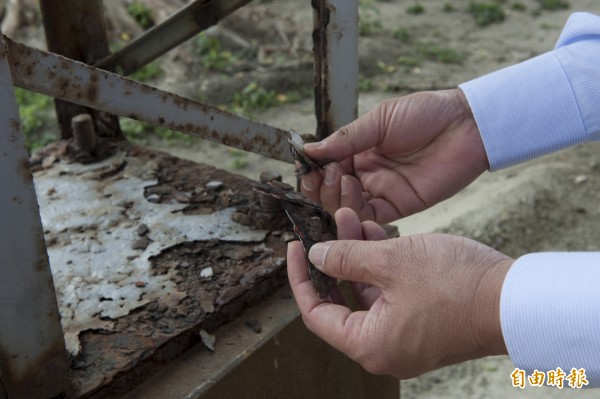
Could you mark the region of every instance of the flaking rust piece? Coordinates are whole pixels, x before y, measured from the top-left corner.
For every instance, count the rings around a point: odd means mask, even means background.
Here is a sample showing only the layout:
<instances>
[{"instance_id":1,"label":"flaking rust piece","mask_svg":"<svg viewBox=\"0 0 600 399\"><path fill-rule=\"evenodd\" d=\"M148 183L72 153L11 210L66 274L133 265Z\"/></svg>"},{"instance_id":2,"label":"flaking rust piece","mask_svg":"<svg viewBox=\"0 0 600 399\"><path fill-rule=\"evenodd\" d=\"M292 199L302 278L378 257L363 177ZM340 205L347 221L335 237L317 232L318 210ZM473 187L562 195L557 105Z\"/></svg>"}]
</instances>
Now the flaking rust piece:
<instances>
[{"instance_id":1,"label":"flaking rust piece","mask_svg":"<svg viewBox=\"0 0 600 399\"><path fill-rule=\"evenodd\" d=\"M300 167L295 171L296 176L301 176L308 173L313 170L322 169L326 165L332 161L329 160L316 161L307 156L304 151L304 146L305 142L301 135L293 130L289 130L290 136L288 140L290 147L291 154L298 163L300 163Z\"/></svg>"},{"instance_id":2,"label":"flaking rust piece","mask_svg":"<svg viewBox=\"0 0 600 399\"><path fill-rule=\"evenodd\" d=\"M285 211L294 226L294 232L303 246L311 279L317 293L320 298L324 298L329 294L330 288L336 284L336 280L332 277L328 276L316 269L314 265L309 261L308 254L311 247L318 242L337 239L337 228L334 220L322 207L305 196L301 192L296 192L292 186L278 181L270 181L254 188L254 190L263 194L272 196L280 200Z\"/></svg>"}]
</instances>

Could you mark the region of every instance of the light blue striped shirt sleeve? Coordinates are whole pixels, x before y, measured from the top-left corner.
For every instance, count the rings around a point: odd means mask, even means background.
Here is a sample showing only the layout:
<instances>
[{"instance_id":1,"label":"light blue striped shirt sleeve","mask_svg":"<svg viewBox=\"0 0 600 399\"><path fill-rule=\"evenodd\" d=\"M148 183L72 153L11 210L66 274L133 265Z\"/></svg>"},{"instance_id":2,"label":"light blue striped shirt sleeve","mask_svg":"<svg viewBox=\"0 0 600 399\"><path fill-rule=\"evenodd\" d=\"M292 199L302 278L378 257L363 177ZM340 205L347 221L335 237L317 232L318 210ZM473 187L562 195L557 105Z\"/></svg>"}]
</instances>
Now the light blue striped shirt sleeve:
<instances>
[{"instance_id":1,"label":"light blue striped shirt sleeve","mask_svg":"<svg viewBox=\"0 0 600 399\"><path fill-rule=\"evenodd\" d=\"M483 139L491 170L501 169L569 146L600 138L600 17L587 13L575 13L569 19L554 50L522 63L490 74L461 85L474 114ZM560 368L568 375L572 368L584 369L589 383L588 387L600 387L600 253L534 253L519 258L511 268L504 282L501 296L500 313L503 336L510 356L515 365L530 374L535 370L546 372Z\"/></svg>"},{"instance_id":2,"label":"light blue striped shirt sleeve","mask_svg":"<svg viewBox=\"0 0 600 399\"><path fill-rule=\"evenodd\" d=\"M491 170L497 170L583 142L600 139L600 17L587 13L575 13L569 19L554 50L519 64L489 74L460 85L472 109L484 143Z\"/></svg>"}]
</instances>

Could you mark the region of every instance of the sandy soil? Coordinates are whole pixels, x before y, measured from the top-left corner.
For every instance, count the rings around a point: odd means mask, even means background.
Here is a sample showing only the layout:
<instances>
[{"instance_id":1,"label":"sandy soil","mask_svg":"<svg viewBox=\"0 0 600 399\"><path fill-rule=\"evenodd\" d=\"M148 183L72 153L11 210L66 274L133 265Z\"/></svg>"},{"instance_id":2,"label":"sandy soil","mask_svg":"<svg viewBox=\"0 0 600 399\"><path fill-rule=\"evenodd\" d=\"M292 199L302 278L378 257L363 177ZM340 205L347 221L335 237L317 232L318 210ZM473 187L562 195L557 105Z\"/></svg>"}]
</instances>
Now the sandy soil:
<instances>
[{"instance_id":1,"label":"sandy soil","mask_svg":"<svg viewBox=\"0 0 600 399\"><path fill-rule=\"evenodd\" d=\"M373 2L375 9L362 10L373 22L382 24L381 28L360 40L361 87L370 89L361 92L359 112L364 113L383 99L416 91L454 87L461 82L539 54L552 48L569 14L574 11L600 12L600 3L596 0L570 0L569 10L539 11L539 2L535 0L520 0L526 11L511 10L512 1L502 2L508 14L503 22L480 28L465 10L469 0L420 0L426 11L419 15L408 14L405 9L416 2L395 0ZM598 145L592 144L572 149L494 174L485 174L472 185L451 199L423 213L398 222L402 234L442 231L473 237L513 256L540 250L599 250L598 237L600 209L597 205L600 189ZM239 11L210 32L228 49L249 54L248 61L234 65L225 74L202 70L193 56L193 44L189 43L161 58L168 75L153 83L158 86L215 104L221 104L252 80L283 94L311 86L310 46L311 10L307 1L279 0L271 3L253 4ZM402 398L560 398L599 397L599 392L536 388L516 389L511 386L509 375L513 367L508 357L494 357L448 367L402 383ZM184 158L217 166L256 179L263 170L280 170L287 182L293 182L293 168L289 165L250 154L241 155L216 144L199 140L189 144L166 143L149 138L148 144ZM312 99L307 99L253 114L254 119L286 129L310 133L315 127ZM441 63L431 52L434 45L441 49L453 49L453 63ZM260 59L267 49L269 54L280 54L284 61L272 64ZM39 36L23 29L21 39L39 45ZM443 3L453 4L454 12L443 12ZM173 0L165 3L174 8L183 1ZM244 162L232 162L233 157L241 157ZM115 4L116 0L107 0L106 4Z\"/></svg>"}]
</instances>

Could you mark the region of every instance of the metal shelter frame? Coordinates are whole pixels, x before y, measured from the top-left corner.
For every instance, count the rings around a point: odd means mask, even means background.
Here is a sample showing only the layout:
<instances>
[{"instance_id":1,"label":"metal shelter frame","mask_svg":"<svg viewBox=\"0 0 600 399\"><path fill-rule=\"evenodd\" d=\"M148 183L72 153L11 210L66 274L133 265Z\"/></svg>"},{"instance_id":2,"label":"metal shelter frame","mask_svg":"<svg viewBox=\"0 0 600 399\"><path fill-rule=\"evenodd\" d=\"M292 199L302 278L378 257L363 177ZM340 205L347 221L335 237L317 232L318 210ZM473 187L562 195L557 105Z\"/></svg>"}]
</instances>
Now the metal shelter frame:
<instances>
[{"instance_id":1,"label":"metal shelter frame","mask_svg":"<svg viewBox=\"0 0 600 399\"><path fill-rule=\"evenodd\" d=\"M36 195L13 89L13 85L56 98L57 112L63 138L71 137L71 121L77 114L88 113L93 117L96 134L117 138L121 137L116 115L139 120L287 162L293 162L288 149L287 132L183 97L136 82L114 72L131 73L250 2L250 0L195 0L114 54L108 52L102 0L40 0L49 52L37 50L0 35L0 202L0 364L0 398L53 398L72 397L73 392L68 376L68 362L54 285L47 255ZM357 117L358 50L358 0L311 0L314 12L315 102L317 121L317 137L322 138Z\"/></svg>"}]
</instances>

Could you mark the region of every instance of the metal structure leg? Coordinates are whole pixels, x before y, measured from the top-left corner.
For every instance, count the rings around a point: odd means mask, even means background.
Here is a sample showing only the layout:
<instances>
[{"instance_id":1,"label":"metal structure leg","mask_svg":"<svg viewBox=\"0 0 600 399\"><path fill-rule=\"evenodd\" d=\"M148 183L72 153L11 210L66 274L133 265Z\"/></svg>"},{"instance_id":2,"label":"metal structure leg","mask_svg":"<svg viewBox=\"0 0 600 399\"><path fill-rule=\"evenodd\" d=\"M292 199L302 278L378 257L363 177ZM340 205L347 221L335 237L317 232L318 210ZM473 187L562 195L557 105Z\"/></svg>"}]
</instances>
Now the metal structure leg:
<instances>
[{"instance_id":1,"label":"metal structure leg","mask_svg":"<svg viewBox=\"0 0 600 399\"><path fill-rule=\"evenodd\" d=\"M92 65L110 54L102 0L88 0L84 1L72 0L41 0L40 4L44 19L45 34L48 50L57 54ZM60 127L62 138L72 138L71 122L72 118L83 113L90 113L94 120L95 130L99 136L121 139L123 135L120 129L118 120L116 116L94 110L90 110L80 105L59 100L55 100L57 116Z\"/></svg>"},{"instance_id":2,"label":"metal structure leg","mask_svg":"<svg viewBox=\"0 0 600 399\"><path fill-rule=\"evenodd\" d=\"M63 335L52 276L49 265L33 182L23 136L8 63L5 42L0 34L0 205L0 308L0 397L25 399L30 398L55 398L67 394L68 388L67 370L68 366Z\"/></svg>"},{"instance_id":3,"label":"metal structure leg","mask_svg":"<svg viewBox=\"0 0 600 399\"><path fill-rule=\"evenodd\" d=\"M317 138L323 139L335 130L356 119L358 103L358 0L313 0L312 4L314 11L314 27L313 36L315 65L314 69L315 83L315 110L317 118Z\"/></svg>"}]
</instances>

